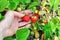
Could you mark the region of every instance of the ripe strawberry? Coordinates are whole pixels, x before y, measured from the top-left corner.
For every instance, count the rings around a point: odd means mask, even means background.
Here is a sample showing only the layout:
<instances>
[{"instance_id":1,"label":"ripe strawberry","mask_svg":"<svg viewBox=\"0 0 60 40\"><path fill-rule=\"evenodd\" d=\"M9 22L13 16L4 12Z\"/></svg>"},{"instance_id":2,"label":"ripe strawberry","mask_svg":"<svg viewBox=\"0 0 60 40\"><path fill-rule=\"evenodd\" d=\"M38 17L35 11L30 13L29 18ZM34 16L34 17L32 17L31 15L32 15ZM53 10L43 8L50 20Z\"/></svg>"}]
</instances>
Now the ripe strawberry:
<instances>
[{"instance_id":1,"label":"ripe strawberry","mask_svg":"<svg viewBox=\"0 0 60 40\"><path fill-rule=\"evenodd\" d=\"M22 18L23 21L28 22L30 20L30 16L28 15L24 16Z\"/></svg>"},{"instance_id":2,"label":"ripe strawberry","mask_svg":"<svg viewBox=\"0 0 60 40\"><path fill-rule=\"evenodd\" d=\"M37 23L38 18L35 16L34 15L31 19L31 22L35 23L36 21Z\"/></svg>"},{"instance_id":3,"label":"ripe strawberry","mask_svg":"<svg viewBox=\"0 0 60 40\"><path fill-rule=\"evenodd\" d=\"M36 16L38 19L40 16L40 15L36 13L33 15Z\"/></svg>"}]
</instances>

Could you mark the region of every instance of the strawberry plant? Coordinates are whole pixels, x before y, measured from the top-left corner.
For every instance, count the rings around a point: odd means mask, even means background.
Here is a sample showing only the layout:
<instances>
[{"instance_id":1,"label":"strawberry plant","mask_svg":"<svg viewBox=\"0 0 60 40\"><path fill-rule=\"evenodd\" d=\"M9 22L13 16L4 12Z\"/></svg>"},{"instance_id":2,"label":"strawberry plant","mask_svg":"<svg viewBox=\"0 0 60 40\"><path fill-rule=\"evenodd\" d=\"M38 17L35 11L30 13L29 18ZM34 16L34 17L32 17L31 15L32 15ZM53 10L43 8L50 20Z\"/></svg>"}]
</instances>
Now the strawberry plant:
<instances>
[{"instance_id":1,"label":"strawberry plant","mask_svg":"<svg viewBox=\"0 0 60 40\"><path fill-rule=\"evenodd\" d=\"M27 38L30 32L29 29L25 28L23 28L21 29L16 32L16 36L17 40L27 40ZM23 32L23 30L24 30L24 31Z\"/></svg>"},{"instance_id":2,"label":"strawberry plant","mask_svg":"<svg viewBox=\"0 0 60 40\"><path fill-rule=\"evenodd\" d=\"M14 34L13 36L4 38L4 40L60 40L60 7L59 3L60 5L60 0L0 0L0 21L4 19L4 14L9 10L13 10L18 12L29 9L30 10L34 11L33 12L31 17L28 15L26 15L21 18L23 20L21 21L30 22L28 21L32 22L29 24L31 24L30 27L31 28L22 28L18 30L17 31L14 37Z\"/></svg>"}]
</instances>

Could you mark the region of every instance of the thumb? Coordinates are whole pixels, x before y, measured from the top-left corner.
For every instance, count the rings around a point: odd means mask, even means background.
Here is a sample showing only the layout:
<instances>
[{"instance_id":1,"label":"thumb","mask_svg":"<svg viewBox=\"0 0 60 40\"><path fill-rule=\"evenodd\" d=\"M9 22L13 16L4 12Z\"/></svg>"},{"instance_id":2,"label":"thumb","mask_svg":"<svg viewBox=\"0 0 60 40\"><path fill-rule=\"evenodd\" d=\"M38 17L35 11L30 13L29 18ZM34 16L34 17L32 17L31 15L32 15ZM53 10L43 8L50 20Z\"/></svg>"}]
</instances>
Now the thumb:
<instances>
[{"instance_id":1,"label":"thumb","mask_svg":"<svg viewBox=\"0 0 60 40\"><path fill-rule=\"evenodd\" d=\"M12 22L14 18L14 14L10 11L8 11L5 16L5 19L1 21L1 25L2 29L7 28L5 27L9 27Z\"/></svg>"}]
</instances>

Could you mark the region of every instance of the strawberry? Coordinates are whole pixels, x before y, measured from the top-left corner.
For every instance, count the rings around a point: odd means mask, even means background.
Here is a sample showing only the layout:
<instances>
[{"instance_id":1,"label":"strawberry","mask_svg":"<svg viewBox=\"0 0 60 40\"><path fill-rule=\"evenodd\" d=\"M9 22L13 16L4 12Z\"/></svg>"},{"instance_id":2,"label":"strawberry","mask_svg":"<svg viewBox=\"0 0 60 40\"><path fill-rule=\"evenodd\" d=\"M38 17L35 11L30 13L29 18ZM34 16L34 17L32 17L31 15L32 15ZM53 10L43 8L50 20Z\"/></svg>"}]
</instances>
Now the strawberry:
<instances>
[{"instance_id":1,"label":"strawberry","mask_svg":"<svg viewBox=\"0 0 60 40\"><path fill-rule=\"evenodd\" d=\"M31 19L31 22L35 23L36 21L37 23L38 18L35 16L34 15Z\"/></svg>"},{"instance_id":2,"label":"strawberry","mask_svg":"<svg viewBox=\"0 0 60 40\"><path fill-rule=\"evenodd\" d=\"M41 16L37 13L35 13L34 16L36 16L38 18Z\"/></svg>"},{"instance_id":3,"label":"strawberry","mask_svg":"<svg viewBox=\"0 0 60 40\"><path fill-rule=\"evenodd\" d=\"M22 20L26 22L28 22L30 20L30 16L28 15L26 15L22 17Z\"/></svg>"}]
</instances>

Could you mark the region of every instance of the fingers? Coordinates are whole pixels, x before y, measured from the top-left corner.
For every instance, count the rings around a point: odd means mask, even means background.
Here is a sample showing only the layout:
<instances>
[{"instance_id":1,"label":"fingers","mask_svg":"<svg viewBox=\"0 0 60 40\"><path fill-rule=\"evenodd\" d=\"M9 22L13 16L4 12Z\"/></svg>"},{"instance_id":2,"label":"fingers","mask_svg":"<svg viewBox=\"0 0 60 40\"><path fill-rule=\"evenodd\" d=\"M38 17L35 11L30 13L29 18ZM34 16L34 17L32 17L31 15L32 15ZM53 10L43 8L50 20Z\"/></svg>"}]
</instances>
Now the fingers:
<instances>
[{"instance_id":1,"label":"fingers","mask_svg":"<svg viewBox=\"0 0 60 40\"><path fill-rule=\"evenodd\" d=\"M13 12L15 16L20 18L24 16L24 14L19 13L15 11L13 11Z\"/></svg>"},{"instance_id":2,"label":"fingers","mask_svg":"<svg viewBox=\"0 0 60 40\"><path fill-rule=\"evenodd\" d=\"M5 16L5 17L12 16L12 17L15 16L20 18L24 16L26 14L31 14L33 12L30 10L26 10L21 12L20 13L15 11L8 11Z\"/></svg>"},{"instance_id":3,"label":"fingers","mask_svg":"<svg viewBox=\"0 0 60 40\"><path fill-rule=\"evenodd\" d=\"M23 11L22 13L20 13L13 11L8 11L5 16L5 18L1 23L2 29L3 29L10 26L11 24L14 20L14 16L19 17L20 18L24 16L24 12L27 13L28 14L32 12L31 10L25 10L27 11ZM22 26L29 23L30 22L23 22L18 25L21 26Z\"/></svg>"},{"instance_id":4,"label":"fingers","mask_svg":"<svg viewBox=\"0 0 60 40\"><path fill-rule=\"evenodd\" d=\"M30 10L26 10L18 13L27 14L31 14L33 12Z\"/></svg>"},{"instance_id":5,"label":"fingers","mask_svg":"<svg viewBox=\"0 0 60 40\"><path fill-rule=\"evenodd\" d=\"M19 27L21 27L25 26L31 22L20 22L19 25Z\"/></svg>"},{"instance_id":6,"label":"fingers","mask_svg":"<svg viewBox=\"0 0 60 40\"><path fill-rule=\"evenodd\" d=\"M33 12L30 10L25 10L24 12L27 14L31 14Z\"/></svg>"},{"instance_id":7,"label":"fingers","mask_svg":"<svg viewBox=\"0 0 60 40\"><path fill-rule=\"evenodd\" d=\"M13 12L15 16L20 18L24 16L26 14L31 14L33 12L30 10L27 10L20 12L21 13L14 11Z\"/></svg>"},{"instance_id":8,"label":"fingers","mask_svg":"<svg viewBox=\"0 0 60 40\"><path fill-rule=\"evenodd\" d=\"M28 24L24 27L29 28L31 24Z\"/></svg>"},{"instance_id":9,"label":"fingers","mask_svg":"<svg viewBox=\"0 0 60 40\"><path fill-rule=\"evenodd\" d=\"M5 16L8 17L9 15L19 17L20 18L24 16L24 14L19 13L15 11L8 11Z\"/></svg>"},{"instance_id":10,"label":"fingers","mask_svg":"<svg viewBox=\"0 0 60 40\"><path fill-rule=\"evenodd\" d=\"M17 29L28 28L29 28L31 24L27 24L27 25L19 28Z\"/></svg>"},{"instance_id":11,"label":"fingers","mask_svg":"<svg viewBox=\"0 0 60 40\"><path fill-rule=\"evenodd\" d=\"M6 15L7 18L8 14L10 14L20 18L24 16L26 14L31 14L33 12L30 10L24 10L26 11L19 12L13 11L8 11Z\"/></svg>"}]
</instances>

